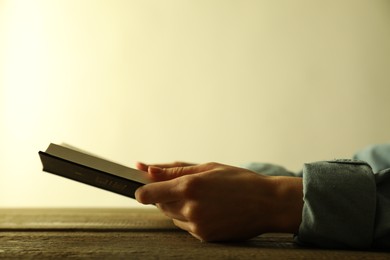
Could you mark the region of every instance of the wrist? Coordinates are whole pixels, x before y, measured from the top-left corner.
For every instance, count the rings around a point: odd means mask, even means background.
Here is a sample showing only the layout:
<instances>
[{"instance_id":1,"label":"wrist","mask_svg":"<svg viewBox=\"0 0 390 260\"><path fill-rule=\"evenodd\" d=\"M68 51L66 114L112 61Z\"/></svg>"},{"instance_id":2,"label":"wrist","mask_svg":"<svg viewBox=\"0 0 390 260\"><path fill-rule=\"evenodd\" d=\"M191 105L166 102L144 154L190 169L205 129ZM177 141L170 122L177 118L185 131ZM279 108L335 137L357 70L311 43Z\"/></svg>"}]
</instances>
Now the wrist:
<instances>
[{"instance_id":1,"label":"wrist","mask_svg":"<svg viewBox=\"0 0 390 260\"><path fill-rule=\"evenodd\" d=\"M275 192L274 225L274 232L291 233L298 233L299 227L301 223L302 219L303 199L303 187L302 178L296 177L281 177L272 177L271 176Z\"/></svg>"}]
</instances>

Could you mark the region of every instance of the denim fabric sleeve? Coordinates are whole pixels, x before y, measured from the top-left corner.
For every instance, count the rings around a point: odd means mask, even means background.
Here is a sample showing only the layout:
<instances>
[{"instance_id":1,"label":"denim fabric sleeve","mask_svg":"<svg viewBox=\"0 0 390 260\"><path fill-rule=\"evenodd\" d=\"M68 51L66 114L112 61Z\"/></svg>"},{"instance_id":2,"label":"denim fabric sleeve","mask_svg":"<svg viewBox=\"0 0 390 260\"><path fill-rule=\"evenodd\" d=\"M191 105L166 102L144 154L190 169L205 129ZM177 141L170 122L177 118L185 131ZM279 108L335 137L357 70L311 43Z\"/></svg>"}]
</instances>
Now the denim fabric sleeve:
<instances>
[{"instance_id":1,"label":"denim fabric sleeve","mask_svg":"<svg viewBox=\"0 0 390 260\"><path fill-rule=\"evenodd\" d=\"M369 146L362 150L358 152L354 155L354 159L366 161L369 165L370 164L374 172L378 172L385 169L390 168L390 144L377 144L379 145L375 145Z\"/></svg>"},{"instance_id":2,"label":"denim fabric sleeve","mask_svg":"<svg viewBox=\"0 0 390 260\"><path fill-rule=\"evenodd\" d=\"M241 167L245 168L257 173L266 175L271 176L296 176L298 175L294 173L289 171L283 167L278 165L268 163L254 162L253 162L241 165Z\"/></svg>"},{"instance_id":3,"label":"denim fabric sleeve","mask_svg":"<svg viewBox=\"0 0 390 260\"><path fill-rule=\"evenodd\" d=\"M375 175L376 179L377 189L377 199L376 220L374 242L374 246L382 248L390 249L390 168L385 170L384 170Z\"/></svg>"},{"instance_id":4,"label":"denim fabric sleeve","mask_svg":"<svg viewBox=\"0 0 390 260\"><path fill-rule=\"evenodd\" d=\"M374 243L377 246L383 248L390 248L390 143L384 144L372 145L358 152L354 155L354 159L363 160L370 164L374 172L378 172L375 176L377 188L377 209Z\"/></svg>"},{"instance_id":5,"label":"denim fabric sleeve","mask_svg":"<svg viewBox=\"0 0 390 260\"><path fill-rule=\"evenodd\" d=\"M304 199L304 205L301 224L296 239L298 243L331 248L351 248L364 249L377 247L384 248L389 248L390 244L390 203L390 169L374 174L371 168L366 162L351 160L334 160L336 161L321 162L306 164L303 169Z\"/></svg>"}]
</instances>

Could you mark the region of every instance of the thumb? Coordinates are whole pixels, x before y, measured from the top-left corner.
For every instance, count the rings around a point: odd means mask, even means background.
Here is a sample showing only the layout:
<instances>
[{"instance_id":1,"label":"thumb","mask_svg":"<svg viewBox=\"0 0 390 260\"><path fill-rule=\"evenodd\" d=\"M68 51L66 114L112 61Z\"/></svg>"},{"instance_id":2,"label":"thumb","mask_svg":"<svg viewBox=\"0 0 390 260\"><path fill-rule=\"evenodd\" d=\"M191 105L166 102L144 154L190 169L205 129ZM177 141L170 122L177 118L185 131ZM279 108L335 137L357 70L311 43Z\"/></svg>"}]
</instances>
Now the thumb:
<instances>
[{"instance_id":1,"label":"thumb","mask_svg":"<svg viewBox=\"0 0 390 260\"><path fill-rule=\"evenodd\" d=\"M195 165L182 167L160 168L155 166L151 166L148 168L148 172L150 175L153 181L164 181L173 179L186 175L194 174L199 173L210 170L210 164L202 164L200 165Z\"/></svg>"}]
</instances>

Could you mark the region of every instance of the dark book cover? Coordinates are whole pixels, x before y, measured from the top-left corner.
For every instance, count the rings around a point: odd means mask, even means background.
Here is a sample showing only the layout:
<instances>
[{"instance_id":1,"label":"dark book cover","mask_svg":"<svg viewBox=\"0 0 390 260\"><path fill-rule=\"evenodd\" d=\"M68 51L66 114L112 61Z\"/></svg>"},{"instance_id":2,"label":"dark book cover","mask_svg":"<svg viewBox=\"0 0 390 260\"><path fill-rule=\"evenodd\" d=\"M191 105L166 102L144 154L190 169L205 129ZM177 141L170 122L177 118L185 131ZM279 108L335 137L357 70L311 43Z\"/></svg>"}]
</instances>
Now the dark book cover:
<instances>
[{"instance_id":1,"label":"dark book cover","mask_svg":"<svg viewBox=\"0 0 390 260\"><path fill-rule=\"evenodd\" d=\"M135 190L145 184L150 182L147 177L147 173L100 158L78 150L60 145L50 144L45 152L40 151L39 154L43 167L43 171L51 173L106 190L132 198L135 198Z\"/></svg>"}]
</instances>

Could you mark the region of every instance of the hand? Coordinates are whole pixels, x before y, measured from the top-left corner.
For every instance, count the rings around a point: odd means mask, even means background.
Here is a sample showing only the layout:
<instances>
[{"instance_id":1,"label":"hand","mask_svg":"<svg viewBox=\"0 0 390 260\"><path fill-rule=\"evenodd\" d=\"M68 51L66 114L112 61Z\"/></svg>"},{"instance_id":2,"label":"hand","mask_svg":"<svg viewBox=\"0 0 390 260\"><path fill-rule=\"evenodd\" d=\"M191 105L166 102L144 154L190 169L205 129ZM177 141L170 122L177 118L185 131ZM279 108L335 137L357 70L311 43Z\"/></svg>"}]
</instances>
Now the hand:
<instances>
[{"instance_id":1,"label":"hand","mask_svg":"<svg viewBox=\"0 0 390 260\"><path fill-rule=\"evenodd\" d=\"M148 173L155 182L145 185L137 190L135 195L137 200L144 204L156 204L168 217L172 218L175 225L203 241L245 240L267 232L297 232L301 221L303 202L302 179L294 177L269 177L258 174L245 169L214 163L209 164L162 168L154 166L148 167Z\"/></svg>"}]
</instances>

